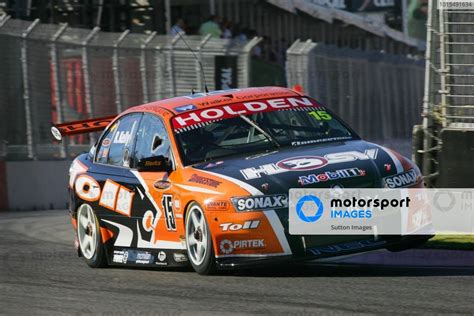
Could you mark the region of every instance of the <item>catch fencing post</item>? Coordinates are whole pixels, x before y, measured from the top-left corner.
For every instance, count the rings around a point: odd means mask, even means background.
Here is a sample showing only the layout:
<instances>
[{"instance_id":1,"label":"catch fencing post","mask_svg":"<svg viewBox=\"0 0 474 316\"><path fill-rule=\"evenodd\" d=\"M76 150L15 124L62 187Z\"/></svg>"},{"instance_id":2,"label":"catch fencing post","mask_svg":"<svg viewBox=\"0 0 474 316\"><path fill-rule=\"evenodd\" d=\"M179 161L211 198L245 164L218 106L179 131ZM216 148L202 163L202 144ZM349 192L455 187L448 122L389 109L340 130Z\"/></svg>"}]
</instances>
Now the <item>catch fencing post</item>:
<instances>
[{"instance_id":1,"label":"catch fencing post","mask_svg":"<svg viewBox=\"0 0 474 316\"><path fill-rule=\"evenodd\" d=\"M143 103L148 103L149 101L149 97L148 86L146 70L146 50L148 45L153 39L156 36L157 32L155 31L149 35L141 46L140 65L140 69L142 85L143 95Z\"/></svg>"},{"instance_id":2,"label":"catch fencing post","mask_svg":"<svg viewBox=\"0 0 474 316\"><path fill-rule=\"evenodd\" d=\"M176 77L174 73L174 47L180 38L180 34L177 34L172 40L169 55L170 53L168 65L168 70L171 77L172 93L174 98L176 95Z\"/></svg>"},{"instance_id":3,"label":"catch fencing post","mask_svg":"<svg viewBox=\"0 0 474 316\"><path fill-rule=\"evenodd\" d=\"M122 111L121 88L118 64L118 49L121 43L126 37L129 33L129 30L125 30L114 43L113 47L112 68L114 81L115 91L115 96L116 110L117 114L121 113Z\"/></svg>"},{"instance_id":4,"label":"catch fencing post","mask_svg":"<svg viewBox=\"0 0 474 316\"><path fill-rule=\"evenodd\" d=\"M60 90L59 72L56 43L60 36L64 33L68 26L65 22L53 36L51 40L51 52L50 50L51 58L52 71L54 82L53 86L54 90L54 96L56 104L57 116L58 121L54 123L64 123L64 116L62 108L62 100ZM60 145L60 157L64 159L67 155L67 139L65 138Z\"/></svg>"},{"instance_id":5,"label":"catch fencing post","mask_svg":"<svg viewBox=\"0 0 474 316\"><path fill-rule=\"evenodd\" d=\"M244 75L246 83L241 86L248 87L249 87L251 78L250 79L251 73L250 74L251 65L251 61L250 54L252 50L263 38L259 37L254 37L244 46L242 50L247 61L246 64L245 70L246 74Z\"/></svg>"},{"instance_id":6,"label":"catch fencing post","mask_svg":"<svg viewBox=\"0 0 474 316\"><path fill-rule=\"evenodd\" d=\"M26 132L28 152L28 158L35 159L35 153L33 141L32 128L32 120L30 102L29 86L28 77L27 54L27 50L28 46L27 41L28 36L41 20L37 19L36 18L22 34L21 59L23 83L23 95L25 115L26 125Z\"/></svg>"},{"instance_id":7,"label":"catch fencing post","mask_svg":"<svg viewBox=\"0 0 474 316\"><path fill-rule=\"evenodd\" d=\"M210 39L211 38L211 34L207 34L204 39L200 42L196 49L198 53L198 59L195 63L196 67L197 81L198 89L200 89L200 91L204 91L204 85L202 81L203 79L200 71L204 72L204 69L201 70L200 63L202 64L202 49Z\"/></svg>"},{"instance_id":8,"label":"catch fencing post","mask_svg":"<svg viewBox=\"0 0 474 316\"><path fill-rule=\"evenodd\" d=\"M446 83L448 71L446 64L446 38L444 21L445 15L444 9L440 7L439 16L439 29L440 51L439 49L440 57L440 89L439 93L441 94L441 115L442 123L443 127L446 127L446 117L447 95L449 92L447 89Z\"/></svg>"},{"instance_id":9,"label":"catch fencing post","mask_svg":"<svg viewBox=\"0 0 474 316\"><path fill-rule=\"evenodd\" d=\"M7 153L7 141L2 139L0 145L0 160L5 157L6 157ZM3 27L10 18L10 16L9 15L5 15L0 21L0 28Z\"/></svg>"},{"instance_id":10,"label":"catch fencing post","mask_svg":"<svg viewBox=\"0 0 474 316\"><path fill-rule=\"evenodd\" d=\"M157 74L155 69L155 80L157 80L157 85L159 92L159 99L161 99L166 98L167 94L166 93L166 77L164 69L165 69L166 65L165 57L166 57L164 52L162 46L159 45L154 48L154 51L158 52L159 56L158 59L155 55L155 61L157 58L158 64L156 68L160 70L158 72L161 76L162 77L158 80L156 79L158 75Z\"/></svg>"},{"instance_id":11,"label":"catch fencing post","mask_svg":"<svg viewBox=\"0 0 474 316\"><path fill-rule=\"evenodd\" d=\"M88 60L88 45L95 35L100 31L100 27L95 27L88 35L85 39L81 44L82 46L82 65L84 76L84 83L85 97L86 107L90 117L94 116L91 97L91 93L89 73ZM93 145L95 142L95 137L91 133L90 142Z\"/></svg>"}]
</instances>

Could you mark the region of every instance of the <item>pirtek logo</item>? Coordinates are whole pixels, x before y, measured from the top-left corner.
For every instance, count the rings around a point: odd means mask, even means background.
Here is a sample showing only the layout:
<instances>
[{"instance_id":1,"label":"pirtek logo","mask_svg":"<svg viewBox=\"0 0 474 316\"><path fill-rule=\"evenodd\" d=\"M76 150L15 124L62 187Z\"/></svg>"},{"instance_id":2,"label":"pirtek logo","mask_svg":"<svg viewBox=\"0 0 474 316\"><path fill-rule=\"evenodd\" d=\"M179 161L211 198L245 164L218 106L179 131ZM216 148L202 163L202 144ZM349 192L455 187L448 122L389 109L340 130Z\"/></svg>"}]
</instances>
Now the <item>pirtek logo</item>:
<instances>
[{"instance_id":1,"label":"pirtek logo","mask_svg":"<svg viewBox=\"0 0 474 316\"><path fill-rule=\"evenodd\" d=\"M246 180L261 178L262 174L267 175L273 175L291 171L298 171L318 169L330 164L349 162L357 160L367 160L371 159L375 160L377 156L378 150L377 148L365 150L364 153L357 151L352 151L328 154L323 157L313 156L309 156L295 157L282 160L276 163L262 165L256 168L253 167L240 170Z\"/></svg>"},{"instance_id":2,"label":"pirtek logo","mask_svg":"<svg viewBox=\"0 0 474 316\"><path fill-rule=\"evenodd\" d=\"M235 250L239 250L254 249L265 248L265 246L264 239L243 240L239 240L231 241L227 239L223 239L220 244L220 248L221 252L225 254L229 254L233 252Z\"/></svg>"}]
</instances>

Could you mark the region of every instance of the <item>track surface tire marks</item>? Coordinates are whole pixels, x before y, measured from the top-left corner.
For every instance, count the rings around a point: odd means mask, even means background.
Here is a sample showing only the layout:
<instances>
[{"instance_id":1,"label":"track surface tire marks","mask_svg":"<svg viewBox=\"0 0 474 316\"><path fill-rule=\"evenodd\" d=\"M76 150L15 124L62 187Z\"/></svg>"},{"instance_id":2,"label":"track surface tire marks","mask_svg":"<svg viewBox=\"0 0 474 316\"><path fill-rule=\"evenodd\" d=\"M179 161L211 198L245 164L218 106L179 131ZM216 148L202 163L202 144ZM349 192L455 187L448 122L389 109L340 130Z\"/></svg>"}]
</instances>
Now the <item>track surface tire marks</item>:
<instances>
[{"instance_id":1,"label":"track surface tire marks","mask_svg":"<svg viewBox=\"0 0 474 316\"><path fill-rule=\"evenodd\" d=\"M216 276L200 276L189 269L171 270L127 269L118 268L90 269L75 252L73 246L73 234L66 211L43 211L37 212L0 213L0 314L63 314L88 315L94 314L117 315L137 314L143 315L220 314L252 314L259 313L285 315L290 314L297 315L334 312L343 313L454 313L472 314L474 310L474 269L430 268L412 268L377 266L333 264L303 264L266 269L223 272Z\"/></svg>"}]
</instances>

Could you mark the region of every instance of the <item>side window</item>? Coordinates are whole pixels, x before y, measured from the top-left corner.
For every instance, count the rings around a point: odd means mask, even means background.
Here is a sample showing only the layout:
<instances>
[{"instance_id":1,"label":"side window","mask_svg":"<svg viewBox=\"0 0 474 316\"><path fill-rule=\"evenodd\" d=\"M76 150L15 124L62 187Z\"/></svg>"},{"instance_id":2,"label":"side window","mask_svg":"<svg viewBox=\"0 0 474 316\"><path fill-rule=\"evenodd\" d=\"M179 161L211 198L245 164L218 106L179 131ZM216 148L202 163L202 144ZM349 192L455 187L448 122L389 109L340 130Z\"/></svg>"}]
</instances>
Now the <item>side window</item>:
<instances>
[{"instance_id":1,"label":"side window","mask_svg":"<svg viewBox=\"0 0 474 316\"><path fill-rule=\"evenodd\" d=\"M135 162L137 162L141 159L145 158L154 157L162 155L171 160L170 147L170 142L164 123L156 116L149 114L145 114L141 122L137 135L137 143L135 149Z\"/></svg>"},{"instance_id":2,"label":"side window","mask_svg":"<svg viewBox=\"0 0 474 316\"><path fill-rule=\"evenodd\" d=\"M131 151L132 153L136 133L139 125L141 114L132 114L125 116L116 122L106 133L101 142L96 161L100 163L106 163L111 165L129 167L130 165Z\"/></svg>"},{"instance_id":3,"label":"side window","mask_svg":"<svg viewBox=\"0 0 474 316\"><path fill-rule=\"evenodd\" d=\"M108 157L111 143L118 126L119 122L117 121L106 131L98 147L100 149L97 151L96 160L94 160L98 163L106 164L107 162Z\"/></svg>"}]
</instances>

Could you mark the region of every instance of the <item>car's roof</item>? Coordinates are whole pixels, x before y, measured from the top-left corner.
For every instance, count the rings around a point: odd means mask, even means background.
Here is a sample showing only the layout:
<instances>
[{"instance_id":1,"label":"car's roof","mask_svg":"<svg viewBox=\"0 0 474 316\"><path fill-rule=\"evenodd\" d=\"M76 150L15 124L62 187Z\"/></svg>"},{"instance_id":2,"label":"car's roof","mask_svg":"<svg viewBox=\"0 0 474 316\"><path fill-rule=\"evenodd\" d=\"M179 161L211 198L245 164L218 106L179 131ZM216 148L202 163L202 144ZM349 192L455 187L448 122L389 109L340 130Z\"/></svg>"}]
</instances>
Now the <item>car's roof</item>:
<instances>
[{"instance_id":1,"label":"car's roof","mask_svg":"<svg viewBox=\"0 0 474 316\"><path fill-rule=\"evenodd\" d=\"M205 108L218 106L245 101L251 101L263 99L296 96L300 96L301 94L288 88L278 87L258 87L256 88L247 88L212 91L208 93L197 93L190 95L161 100L133 107L127 110L126 113L133 112L154 112L163 115L165 111L173 115L178 113L182 113L191 110L201 109Z\"/></svg>"}]
</instances>

